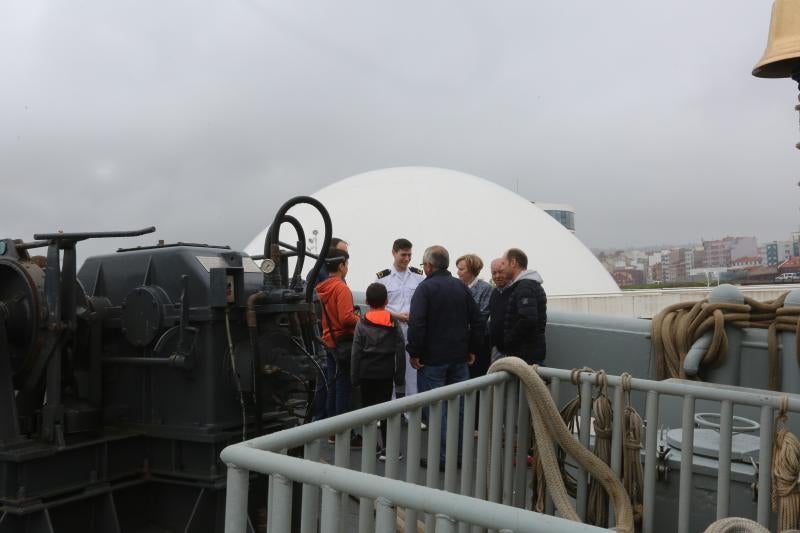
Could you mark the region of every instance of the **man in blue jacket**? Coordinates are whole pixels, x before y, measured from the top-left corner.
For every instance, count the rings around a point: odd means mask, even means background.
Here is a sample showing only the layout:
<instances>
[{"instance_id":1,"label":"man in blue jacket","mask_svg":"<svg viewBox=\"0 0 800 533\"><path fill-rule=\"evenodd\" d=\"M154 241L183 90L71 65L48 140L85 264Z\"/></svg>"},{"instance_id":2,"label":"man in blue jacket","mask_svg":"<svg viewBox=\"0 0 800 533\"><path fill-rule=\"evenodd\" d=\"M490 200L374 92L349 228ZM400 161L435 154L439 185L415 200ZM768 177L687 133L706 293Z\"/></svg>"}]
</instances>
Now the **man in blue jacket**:
<instances>
[{"instance_id":1,"label":"man in blue jacket","mask_svg":"<svg viewBox=\"0 0 800 533\"><path fill-rule=\"evenodd\" d=\"M423 256L423 267L426 277L418 286L411 300L407 341L407 349L411 364L417 371L418 391L422 392L469 379L468 365L472 364L484 332L478 309L469 289L449 272L449 253L443 246L433 246L426 249ZM440 456L440 469L444 468L446 433L446 407L443 411ZM420 464L427 468L427 460L423 459ZM459 418L463 417L463 409Z\"/></svg>"}]
</instances>

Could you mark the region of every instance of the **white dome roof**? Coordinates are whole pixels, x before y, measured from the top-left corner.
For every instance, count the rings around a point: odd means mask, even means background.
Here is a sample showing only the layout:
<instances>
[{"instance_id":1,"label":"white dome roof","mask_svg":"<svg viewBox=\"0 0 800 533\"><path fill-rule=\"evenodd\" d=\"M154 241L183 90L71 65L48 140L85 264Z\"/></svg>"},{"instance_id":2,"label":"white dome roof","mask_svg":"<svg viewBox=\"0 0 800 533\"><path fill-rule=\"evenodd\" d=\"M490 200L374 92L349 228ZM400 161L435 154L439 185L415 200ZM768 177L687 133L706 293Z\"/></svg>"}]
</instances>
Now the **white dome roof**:
<instances>
[{"instance_id":1,"label":"white dome roof","mask_svg":"<svg viewBox=\"0 0 800 533\"><path fill-rule=\"evenodd\" d=\"M619 289L613 279L592 254L574 235L541 209L522 197L490 181L452 170L424 167L398 167L367 172L337 182L311 195L324 204L331 216L334 236L345 239L351 245L348 284L353 291L364 291L378 271L388 268L392 262L391 248L394 240L400 237L408 238L414 245L412 265L419 266L425 247L437 244L447 248L451 258L451 272L455 273L455 259L464 254L475 253L482 258L485 265L480 277L488 281L491 277L489 263L510 247L521 248L529 257L529 268L539 271L544 281L543 286L549 295L564 295L594 293L618 293ZM317 245L321 247L323 226L320 217L311 206L302 205L289 210L303 225L308 240L314 240L313 230L318 230ZM262 254L266 228L244 250L252 255ZM297 242L291 225L284 224L281 230L281 241L291 243Z\"/></svg>"}]
</instances>

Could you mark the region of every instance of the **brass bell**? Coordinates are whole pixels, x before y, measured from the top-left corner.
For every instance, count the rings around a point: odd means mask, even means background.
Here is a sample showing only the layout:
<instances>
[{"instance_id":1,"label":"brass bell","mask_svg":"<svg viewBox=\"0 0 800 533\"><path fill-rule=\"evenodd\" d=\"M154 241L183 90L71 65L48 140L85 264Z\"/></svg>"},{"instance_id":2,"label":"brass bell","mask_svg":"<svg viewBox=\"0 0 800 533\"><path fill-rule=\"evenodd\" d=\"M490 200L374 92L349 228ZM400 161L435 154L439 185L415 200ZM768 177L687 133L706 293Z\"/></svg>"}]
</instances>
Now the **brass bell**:
<instances>
[{"instance_id":1,"label":"brass bell","mask_svg":"<svg viewBox=\"0 0 800 533\"><path fill-rule=\"evenodd\" d=\"M800 75L800 0L775 0L773 4L767 47L762 57L751 73L756 77L769 78L782 78Z\"/></svg>"}]
</instances>

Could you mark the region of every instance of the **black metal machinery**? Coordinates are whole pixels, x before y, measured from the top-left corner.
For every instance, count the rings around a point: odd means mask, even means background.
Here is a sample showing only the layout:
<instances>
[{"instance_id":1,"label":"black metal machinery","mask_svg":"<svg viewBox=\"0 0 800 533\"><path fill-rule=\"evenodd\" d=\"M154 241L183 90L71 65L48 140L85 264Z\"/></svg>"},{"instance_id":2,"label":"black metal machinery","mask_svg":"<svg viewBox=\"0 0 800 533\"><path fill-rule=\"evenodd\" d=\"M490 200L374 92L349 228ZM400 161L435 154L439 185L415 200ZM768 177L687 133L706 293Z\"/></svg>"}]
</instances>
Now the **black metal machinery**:
<instances>
[{"instance_id":1,"label":"black metal machinery","mask_svg":"<svg viewBox=\"0 0 800 533\"><path fill-rule=\"evenodd\" d=\"M325 208L313 198L298 197L281 206L265 239L265 264L258 268L251 257L226 247L183 243L122 249L112 254L88 258L77 272L75 246L85 239L143 235L156 230L152 227L133 232L36 234L33 242L0 239L0 533L210 532L223 530L225 471L218 454L228 444L307 421L321 367L315 351L317 332L312 300L314 282L331 240L331 223ZM306 255L304 230L287 210L302 202L318 209L325 224L325 239L307 284L299 277ZM280 243L280 226L286 222L294 226L298 234L297 246ZM292 278L288 273L288 256L298 257ZM46 256L31 257L30 249L46 247ZM254 518L264 501L253 503Z\"/></svg>"}]
</instances>

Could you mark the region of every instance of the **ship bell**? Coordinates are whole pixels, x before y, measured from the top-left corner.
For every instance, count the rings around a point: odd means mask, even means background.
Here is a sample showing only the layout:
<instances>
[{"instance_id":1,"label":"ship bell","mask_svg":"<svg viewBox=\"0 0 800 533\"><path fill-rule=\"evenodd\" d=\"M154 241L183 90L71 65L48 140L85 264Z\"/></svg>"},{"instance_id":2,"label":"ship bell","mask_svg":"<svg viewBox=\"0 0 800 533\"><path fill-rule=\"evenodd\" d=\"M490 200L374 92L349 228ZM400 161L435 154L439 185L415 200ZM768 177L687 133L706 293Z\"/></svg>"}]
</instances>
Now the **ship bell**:
<instances>
[{"instance_id":1,"label":"ship bell","mask_svg":"<svg viewBox=\"0 0 800 533\"><path fill-rule=\"evenodd\" d=\"M800 0L775 0L773 4L767 47L762 57L753 69L752 74L757 77L766 78L782 78L800 76Z\"/></svg>"}]
</instances>

